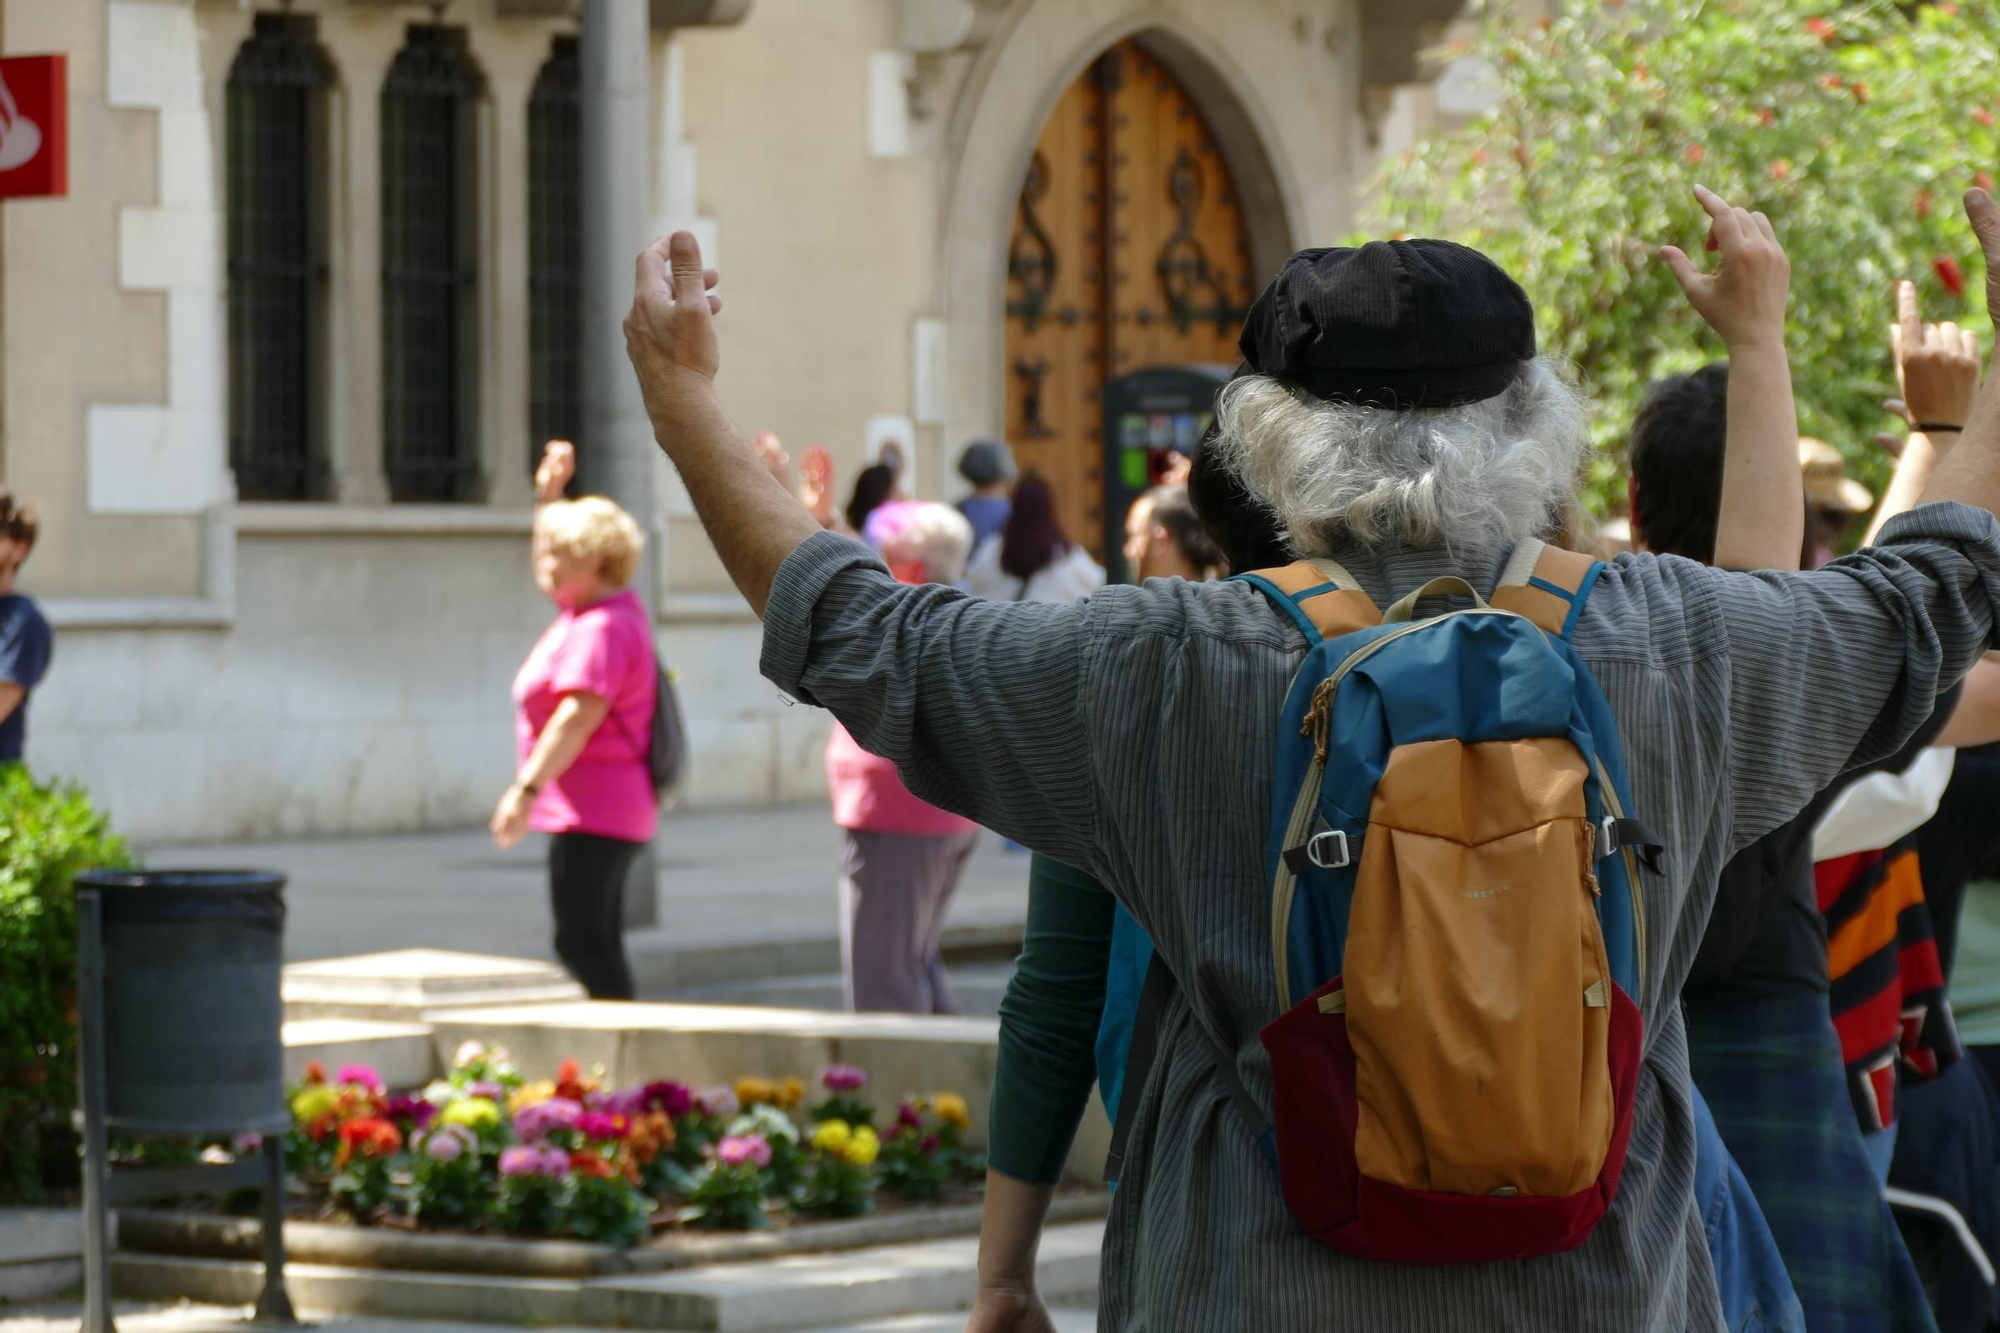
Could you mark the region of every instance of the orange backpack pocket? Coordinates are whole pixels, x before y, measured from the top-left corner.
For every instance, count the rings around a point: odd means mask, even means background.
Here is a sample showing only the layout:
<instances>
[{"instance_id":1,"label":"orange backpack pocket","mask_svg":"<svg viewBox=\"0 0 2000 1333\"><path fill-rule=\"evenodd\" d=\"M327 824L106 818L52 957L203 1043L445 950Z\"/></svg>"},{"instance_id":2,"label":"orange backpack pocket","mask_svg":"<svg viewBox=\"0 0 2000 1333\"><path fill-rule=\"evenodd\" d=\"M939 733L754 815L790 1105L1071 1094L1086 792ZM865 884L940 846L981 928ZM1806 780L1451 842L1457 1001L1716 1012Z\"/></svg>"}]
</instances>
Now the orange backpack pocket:
<instances>
[{"instance_id":1,"label":"orange backpack pocket","mask_svg":"<svg viewBox=\"0 0 2000 1333\"><path fill-rule=\"evenodd\" d=\"M1355 1059L1355 1157L1360 1174L1404 1189L1475 1195L1565 1197L1595 1183L1611 1149L1615 1113L1609 1040L1613 985L1596 907L1592 833L1586 810L1587 764L1569 739L1557 737L1471 743L1448 739L1397 746L1376 786L1355 882L1345 953L1346 1028Z\"/></svg>"}]
</instances>

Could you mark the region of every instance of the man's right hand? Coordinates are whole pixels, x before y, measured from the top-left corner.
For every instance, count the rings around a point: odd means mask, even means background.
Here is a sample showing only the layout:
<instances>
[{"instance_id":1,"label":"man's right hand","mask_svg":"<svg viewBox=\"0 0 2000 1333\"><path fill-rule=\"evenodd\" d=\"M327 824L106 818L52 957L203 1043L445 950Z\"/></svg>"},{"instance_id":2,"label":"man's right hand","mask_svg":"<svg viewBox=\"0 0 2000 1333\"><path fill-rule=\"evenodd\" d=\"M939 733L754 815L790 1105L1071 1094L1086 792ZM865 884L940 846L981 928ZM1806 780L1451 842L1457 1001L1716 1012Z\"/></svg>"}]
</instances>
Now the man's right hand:
<instances>
[{"instance_id":1,"label":"man's right hand","mask_svg":"<svg viewBox=\"0 0 2000 1333\"><path fill-rule=\"evenodd\" d=\"M1683 250L1663 245L1659 254L1672 269L1689 301L1732 351L1755 347L1783 348L1785 315L1789 286L1789 261L1766 215L1731 206L1708 189L1696 185L1695 196L1713 221L1711 235L1720 254L1716 269L1704 275Z\"/></svg>"},{"instance_id":2,"label":"man's right hand","mask_svg":"<svg viewBox=\"0 0 2000 1333\"><path fill-rule=\"evenodd\" d=\"M1951 431L1931 430L1931 434L1957 432L1967 422L1980 385L1980 362L1977 336L1953 323L1929 324L1922 323L1916 287L1908 280L1897 283L1897 322L1891 330L1903 411L1914 428L1943 427ZM1948 447L1955 437L1938 442Z\"/></svg>"},{"instance_id":3,"label":"man's right hand","mask_svg":"<svg viewBox=\"0 0 2000 1333\"><path fill-rule=\"evenodd\" d=\"M968 1321L966 1333L1056 1333L1055 1323L1040 1297L1033 1289L989 1287L982 1283L977 1293L974 1306Z\"/></svg>"}]
</instances>

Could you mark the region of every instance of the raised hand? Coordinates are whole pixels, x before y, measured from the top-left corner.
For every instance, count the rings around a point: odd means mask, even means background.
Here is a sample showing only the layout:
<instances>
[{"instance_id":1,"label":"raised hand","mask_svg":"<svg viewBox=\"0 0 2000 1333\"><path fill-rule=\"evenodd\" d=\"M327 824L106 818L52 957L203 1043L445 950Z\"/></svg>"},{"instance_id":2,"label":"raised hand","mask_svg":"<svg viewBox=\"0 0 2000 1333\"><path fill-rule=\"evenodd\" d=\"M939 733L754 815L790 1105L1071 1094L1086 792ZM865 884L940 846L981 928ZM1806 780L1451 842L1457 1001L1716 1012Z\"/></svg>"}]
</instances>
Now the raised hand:
<instances>
[{"instance_id":1,"label":"raised hand","mask_svg":"<svg viewBox=\"0 0 2000 1333\"><path fill-rule=\"evenodd\" d=\"M1661 247L1659 254L1671 268L1690 303L1732 350L1745 346L1782 346L1790 264L1766 215L1733 207L1709 190L1696 185L1694 194L1712 220L1711 239L1720 256L1715 270L1704 275L1683 250L1670 245Z\"/></svg>"},{"instance_id":2,"label":"raised hand","mask_svg":"<svg viewBox=\"0 0 2000 1333\"><path fill-rule=\"evenodd\" d=\"M1985 189L1975 188L1967 192L1964 202L1969 221L1984 253L1986 272L1986 285L1989 314L2000 324L2000 207Z\"/></svg>"},{"instance_id":3,"label":"raised hand","mask_svg":"<svg viewBox=\"0 0 2000 1333\"><path fill-rule=\"evenodd\" d=\"M550 439L545 444L543 457L534 476L537 503L548 503L561 499L576 472L576 454L574 446L570 441L562 439Z\"/></svg>"},{"instance_id":4,"label":"raised hand","mask_svg":"<svg viewBox=\"0 0 2000 1333\"><path fill-rule=\"evenodd\" d=\"M800 463L800 480L797 494L800 501L824 528L834 528L839 522L833 495L833 461L825 445L816 443L806 448Z\"/></svg>"},{"instance_id":5,"label":"raised hand","mask_svg":"<svg viewBox=\"0 0 2000 1333\"><path fill-rule=\"evenodd\" d=\"M775 480L789 490L791 486L791 461L778 436L773 431L765 430L753 436L752 445Z\"/></svg>"},{"instance_id":6,"label":"raised hand","mask_svg":"<svg viewBox=\"0 0 2000 1333\"><path fill-rule=\"evenodd\" d=\"M1916 289L1907 279L1897 284L1897 323L1890 328L1903 413L1914 429L1930 434L1954 433L1964 428L1980 385L1980 358L1976 335L1951 323L1923 324Z\"/></svg>"},{"instance_id":7,"label":"raised hand","mask_svg":"<svg viewBox=\"0 0 2000 1333\"><path fill-rule=\"evenodd\" d=\"M711 388L719 367L719 348L713 319L721 310L721 299L710 291L719 281L717 270L704 268L698 244L693 234L683 231L656 241L638 257L634 303L624 322L628 349L655 432L665 436L683 423L686 416Z\"/></svg>"}]
</instances>

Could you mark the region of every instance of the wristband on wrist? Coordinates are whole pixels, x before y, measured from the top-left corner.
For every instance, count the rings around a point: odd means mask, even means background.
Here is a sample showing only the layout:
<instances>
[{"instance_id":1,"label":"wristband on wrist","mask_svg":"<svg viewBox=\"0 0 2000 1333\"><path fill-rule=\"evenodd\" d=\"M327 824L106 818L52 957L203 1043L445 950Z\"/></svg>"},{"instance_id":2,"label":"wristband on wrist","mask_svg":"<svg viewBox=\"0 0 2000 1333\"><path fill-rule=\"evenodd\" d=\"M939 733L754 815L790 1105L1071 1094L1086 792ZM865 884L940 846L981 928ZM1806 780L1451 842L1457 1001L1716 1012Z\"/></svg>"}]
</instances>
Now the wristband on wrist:
<instances>
[{"instance_id":1,"label":"wristband on wrist","mask_svg":"<svg viewBox=\"0 0 2000 1333\"><path fill-rule=\"evenodd\" d=\"M1918 422L1913 425L1912 429L1917 432L1928 434L1949 433L1962 433L1963 425L1933 422Z\"/></svg>"}]
</instances>

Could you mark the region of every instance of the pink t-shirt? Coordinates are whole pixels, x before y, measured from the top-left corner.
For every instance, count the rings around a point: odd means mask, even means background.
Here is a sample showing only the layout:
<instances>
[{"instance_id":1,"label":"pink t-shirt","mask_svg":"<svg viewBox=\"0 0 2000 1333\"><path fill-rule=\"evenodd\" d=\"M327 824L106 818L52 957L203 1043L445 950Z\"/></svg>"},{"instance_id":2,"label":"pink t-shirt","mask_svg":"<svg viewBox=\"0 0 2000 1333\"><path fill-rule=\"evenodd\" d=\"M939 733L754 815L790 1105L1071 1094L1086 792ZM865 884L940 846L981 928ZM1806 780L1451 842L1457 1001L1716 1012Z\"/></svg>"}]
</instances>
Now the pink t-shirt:
<instances>
[{"instance_id":1,"label":"pink t-shirt","mask_svg":"<svg viewBox=\"0 0 2000 1333\"><path fill-rule=\"evenodd\" d=\"M513 693L517 708L517 745L520 762L525 763L544 727L566 694L589 693L606 698L611 709L569 771L546 786L531 813L530 826L540 832L579 832L643 843L653 837L658 823L658 802L651 785L647 753L657 689L657 666L649 619L635 592L625 591L583 610L564 610L541 636L515 678Z\"/></svg>"},{"instance_id":2,"label":"pink t-shirt","mask_svg":"<svg viewBox=\"0 0 2000 1333\"><path fill-rule=\"evenodd\" d=\"M864 750L842 725L835 723L826 748L825 762L835 824L843 829L914 836L946 836L977 830L978 824L923 802L905 788L892 762Z\"/></svg>"}]
</instances>

